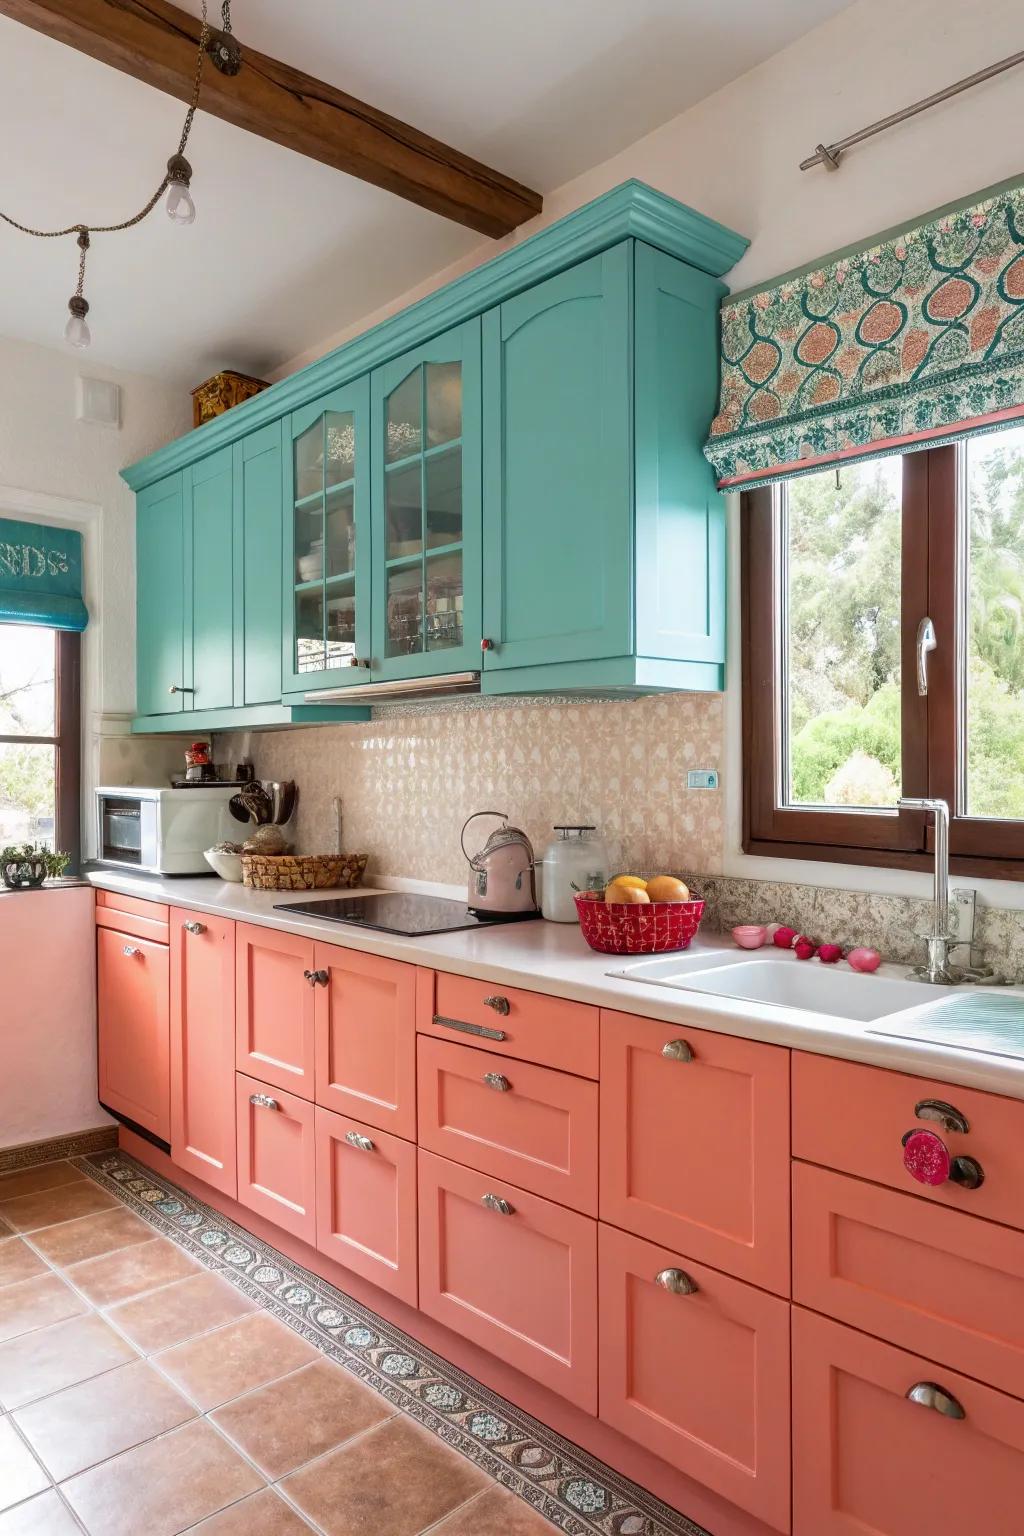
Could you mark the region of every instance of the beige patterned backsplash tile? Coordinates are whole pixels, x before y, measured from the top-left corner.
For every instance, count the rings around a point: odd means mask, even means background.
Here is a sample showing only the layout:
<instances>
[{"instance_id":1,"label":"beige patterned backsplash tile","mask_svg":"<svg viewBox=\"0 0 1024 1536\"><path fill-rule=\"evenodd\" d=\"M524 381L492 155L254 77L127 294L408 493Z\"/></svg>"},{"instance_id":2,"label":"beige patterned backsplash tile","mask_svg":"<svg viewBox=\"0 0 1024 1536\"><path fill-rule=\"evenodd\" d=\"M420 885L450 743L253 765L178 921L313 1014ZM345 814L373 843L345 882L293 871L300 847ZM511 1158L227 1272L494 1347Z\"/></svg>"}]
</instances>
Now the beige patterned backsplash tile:
<instances>
[{"instance_id":1,"label":"beige patterned backsplash tile","mask_svg":"<svg viewBox=\"0 0 1024 1536\"><path fill-rule=\"evenodd\" d=\"M721 866L723 839L721 790L687 790L687 770L721 767L723 710L720 696L676 694L628 700L555 700L466 701L383 711L371 722L217 737L215 759L230 764L250 754L260 778L294 778L299 786L299 805L289 832L301 852L335 851L334 796L343 799L345 850L371 853L369 872L450 883L466 878L458 837L463 823L474 810L497 808L525 829L540 853L556 822L594 823L613 847L613 859L624 867L716 869Z\"/></svg>"}]
</instances>

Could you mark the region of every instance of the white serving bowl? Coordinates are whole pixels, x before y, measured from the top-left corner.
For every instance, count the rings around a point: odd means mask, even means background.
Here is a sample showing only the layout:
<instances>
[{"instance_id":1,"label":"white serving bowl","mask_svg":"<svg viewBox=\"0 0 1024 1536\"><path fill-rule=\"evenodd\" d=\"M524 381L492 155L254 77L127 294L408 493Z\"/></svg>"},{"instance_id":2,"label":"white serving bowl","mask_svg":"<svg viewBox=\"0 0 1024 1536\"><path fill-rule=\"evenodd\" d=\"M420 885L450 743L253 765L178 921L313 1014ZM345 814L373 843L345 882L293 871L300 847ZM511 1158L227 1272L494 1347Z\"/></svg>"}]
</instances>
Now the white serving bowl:
<instances>
[{"instance_id":1,"label":"white serving bowl","mask_svg":"<svg viewBox=\"0 0 1024 1536\"><path fill-rule=\"evenodd\" d=\"M218 876L224 880L241 884L242 878L242 871L241 854L219 851L215 849L206 849L203 855L206 861Z\"/></svg>"}]
</instances>

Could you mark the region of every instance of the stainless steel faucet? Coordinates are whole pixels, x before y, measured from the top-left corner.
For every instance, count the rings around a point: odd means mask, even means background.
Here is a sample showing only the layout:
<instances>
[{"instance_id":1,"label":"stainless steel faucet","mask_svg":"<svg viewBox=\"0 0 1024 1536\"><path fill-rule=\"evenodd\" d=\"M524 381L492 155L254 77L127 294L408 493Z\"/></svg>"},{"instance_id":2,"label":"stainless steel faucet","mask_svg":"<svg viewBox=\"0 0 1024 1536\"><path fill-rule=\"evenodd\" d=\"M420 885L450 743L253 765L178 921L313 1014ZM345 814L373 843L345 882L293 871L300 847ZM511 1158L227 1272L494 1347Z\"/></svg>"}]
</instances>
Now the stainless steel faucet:
<instances>
[{"instance_id":1,"label":"stainless steel faucet","mask_svg":"<svg viewBox=\"0 0 1024 1536\"><path fill-rule=\"evenodd\" d=\"M932 932L924 936L928 955L924 964L914 968L911 974L920 981L937 985L953 985L963 982L987 985L1006 985L1008 979L996 973L991 965L983 962L974 963L971 956L971 942L964 943L959 934L951 931L949 891L949 809L946 801L936 798L904 798L899 801L899 808L921 810L932 814L935 828L934 849L934 886ZM968 963L962 967L950 961L950 950L963 943Z\"/></svg>"},{"instance_id":2,"label":"stainless steel faucet","mask_svg":"<svg viewBox=\"0 0 1024 1536\"><path fill-rule=\"evenodd\" d=\"M949 810L947 802L938 798L902 798L899 802L899 809L921 810L932 814L934 821L934 888L932 930L925 938L927 949L927 961L912 971L918 980L937 985L953 985L964 979L964 973L950 962L949 951L959 940L950 930L949 911Z\"/></svg>"}]
</instances>

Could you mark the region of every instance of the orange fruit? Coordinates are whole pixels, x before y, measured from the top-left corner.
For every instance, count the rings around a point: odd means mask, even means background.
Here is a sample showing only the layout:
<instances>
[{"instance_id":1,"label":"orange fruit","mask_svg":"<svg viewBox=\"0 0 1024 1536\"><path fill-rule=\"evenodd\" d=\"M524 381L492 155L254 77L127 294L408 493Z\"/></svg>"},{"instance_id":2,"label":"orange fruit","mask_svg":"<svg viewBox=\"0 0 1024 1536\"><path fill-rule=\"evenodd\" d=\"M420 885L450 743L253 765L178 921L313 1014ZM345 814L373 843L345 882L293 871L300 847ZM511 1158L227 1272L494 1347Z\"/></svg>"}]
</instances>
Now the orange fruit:
<instances>
[{"instance_id":1,"label":"orange fruit","mask_svg":"<svg viewBox=\"0 0 1024 1536\"><path fill-rule=\"evenodd\" d=\"M683 880L667 875L660 875L647 882L647 894L652 902L684 902L691 899L689 889Z\"/></svg>"},{"instance_id":2,"label":"orange fruit","mask_svg":"<svg viewBox=\"0 0 1024 1536\"><path fill-rule=\"evenodd\" d=\"M646 891L630 885L625 885L613 882L605 890L605 903L610 904L650 904L650 898Z\"/></svg>"}]
</instances>

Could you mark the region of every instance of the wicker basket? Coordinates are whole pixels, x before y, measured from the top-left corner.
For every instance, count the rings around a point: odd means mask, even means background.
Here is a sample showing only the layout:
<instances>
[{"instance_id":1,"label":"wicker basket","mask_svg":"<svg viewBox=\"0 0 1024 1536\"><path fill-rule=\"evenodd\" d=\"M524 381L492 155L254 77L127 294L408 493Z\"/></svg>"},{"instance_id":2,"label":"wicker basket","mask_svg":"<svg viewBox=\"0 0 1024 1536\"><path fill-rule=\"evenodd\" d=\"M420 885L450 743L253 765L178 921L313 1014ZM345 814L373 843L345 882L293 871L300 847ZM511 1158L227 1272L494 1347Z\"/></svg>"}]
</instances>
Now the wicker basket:
<instances>
[{"instance_id":1,"label":"wicker basket","mask_svg":"<svg viewBox=\"0 0 1024 1536\"><path fill-rule=\"evenodd\" d=\"M583 936L590 947L600 952L614 954L642 954L667 953L686 949L699 928L706 904L698 897L682 902L654 902L642 904L605 903L604 892L577 893L575 900Z\"/></svg>"},{"instance_id":2,"label":"wicker basket","mask_svg":"<svg viewBox=\"0 0 1024 1536\"><path fill-rule=\"evenodd\" d=\"M360 886L369 854L315 855L277 855L246 853L241 857L243 885L254 889L271 890L305 890Z\"/></svg>"}]
</instances>

